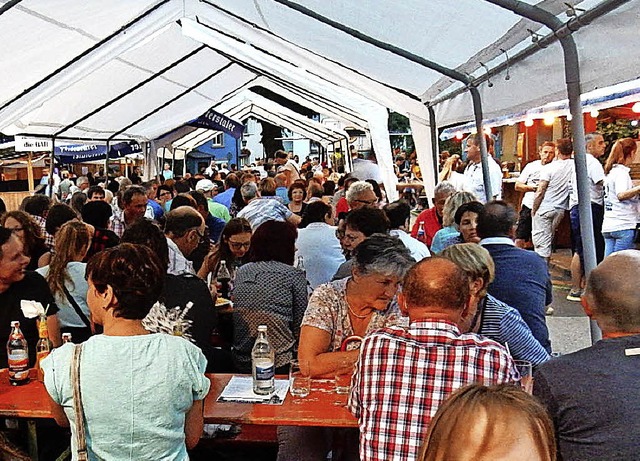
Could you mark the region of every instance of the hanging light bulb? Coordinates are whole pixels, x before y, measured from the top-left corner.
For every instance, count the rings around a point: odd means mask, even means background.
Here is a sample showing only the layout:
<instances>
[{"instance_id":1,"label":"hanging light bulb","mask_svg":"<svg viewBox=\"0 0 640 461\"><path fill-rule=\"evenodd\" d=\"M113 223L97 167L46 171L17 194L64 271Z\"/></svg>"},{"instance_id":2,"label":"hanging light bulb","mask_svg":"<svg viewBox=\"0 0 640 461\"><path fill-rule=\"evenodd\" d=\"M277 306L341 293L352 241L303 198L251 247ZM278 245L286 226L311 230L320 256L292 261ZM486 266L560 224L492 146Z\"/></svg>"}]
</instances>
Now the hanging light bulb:
<instances>
[{"instance_id":1,"label":"hanging light bulb","mask_svg":"<svg viewBox=\"0 0 640 461\"><path fill-rule=\"evenodd\" d=\"M635 113L640 113L640 102L636 102L632 107L632 111Z\"/></svg>"},{"instance_id":2,"label":"hanging light bulb","mask_svg":"<svg viewBox=\"0 0 640 461\"><path fill-rule=\"evenodd\" d=\"M552 116L545 116L543 120L544 125L548 126L552 126L554 124L555 118Z\"/></svg>"},{"instance_id":3,"label":"hanging light bulb","mask_svg":"<svg viewBox=\"0 0 640 461\"><path fill-rule=\"evenodd\" d=\"M572 114L570 113L568 113L566 119L568 120L566 121L571 121L572 119Z\"/></svg>"},{"instance_id":4,"label":"hanging light bulb","mask_svg":"<svg viewBox=\"0 0 640 461\"><path fill-rule=\"evenodd\" d=\"M592 109L590 113L591 117L596 118L598 117L599 113L600 112L596 109Z\"/></svg>"},{"instance_id":5,"label":"hanging light bulb","mask_svg":"<svg viewBox=\"0 0 640 461\"><path fill-rule=\"evenodd\" d=\"M639 123L638 120L632 120L631 123L632 126L637 127Z\"/></svg>"},{"instance_id":6,"label":"hanging light bulb","mask_svg":"<svg viewBox=\"0 0 640 461\"><path fill-rule=\"evenodd\" d=\"M524 121L524 125L527 127L529 127L533 126L534 122L533 119L527 119Z\"/></svg>"},{"instance_id":7,"label":"hanging light bulb","mask_svg":"<svg viewBox=\"0 0 640 461\"><path fill-rule=\"evenodd\" d=\"M492 133L492 129L489 127L485 127L483 131L485 134L490 136Z\"/></svg>"},{"instance_id":8,"label":"hanging light bulb","mask_svg":"<svg viewBox=\"0 0 640 461\"><path fill-rule=\"evenodd\" d=\"M462 140L463 136L463 133L460 131L458 131L457 133L456 131L455 138L458 140Z\"/></svg>"}]
</instances>

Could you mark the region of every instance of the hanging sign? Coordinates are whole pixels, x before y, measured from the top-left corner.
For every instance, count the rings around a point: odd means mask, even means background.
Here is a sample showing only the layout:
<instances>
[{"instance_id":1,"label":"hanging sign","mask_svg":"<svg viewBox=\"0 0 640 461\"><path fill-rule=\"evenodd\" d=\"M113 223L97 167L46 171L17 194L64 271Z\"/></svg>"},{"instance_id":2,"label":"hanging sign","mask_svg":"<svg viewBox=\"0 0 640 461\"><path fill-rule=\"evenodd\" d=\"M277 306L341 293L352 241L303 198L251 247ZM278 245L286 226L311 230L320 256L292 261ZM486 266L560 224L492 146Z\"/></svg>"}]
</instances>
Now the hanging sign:
<instances>
[{"instance_id":1,"label":"hanging sign","mask_svg":"<svg viewBox=\"0 0 640 461\"><path fill-rule=\"evenodd\" d=\"M205 128L222 131L229 134L237 139L241 138L245 129L244 125L211 109L206 112L206 113L194 120L193 120L187 124L201 128Z\"/></svg>"},{"instance_id":2,"label":"hanging sign","mask_svg":"<svg viewBox=\"0 0 640 461\"><path fill-rule=\"evenodd\" d=\"M15 152L42 152L44 151L51 152L53 143L51 139L43 138L32 137L17 135L15 138Z\"/></svg>"}]
</instances>

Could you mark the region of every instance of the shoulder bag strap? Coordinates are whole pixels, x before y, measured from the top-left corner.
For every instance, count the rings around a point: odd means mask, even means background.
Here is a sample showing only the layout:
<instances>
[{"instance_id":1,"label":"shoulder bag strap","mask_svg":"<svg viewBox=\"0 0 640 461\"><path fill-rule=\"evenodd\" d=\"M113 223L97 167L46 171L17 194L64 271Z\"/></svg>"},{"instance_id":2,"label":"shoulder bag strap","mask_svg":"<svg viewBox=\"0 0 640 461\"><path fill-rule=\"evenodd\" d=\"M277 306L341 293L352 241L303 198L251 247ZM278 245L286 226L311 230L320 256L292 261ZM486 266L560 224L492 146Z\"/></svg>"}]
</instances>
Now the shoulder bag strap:
<instances>
[{"instance_id":1,"label":"shoulder bag strap","mask_svg":"<svg viewBox=\"0 0 640 461\"><path fill-rule=\"evenodd\" d=\"M71 366L71 381L73 388L73 405L74 409L76 430L75 435L76 442L77 460L80 461L88 461L88 456L86 442L85 425L80 386L80 363L83 344L77 344L74 349Z\"/></svg>"},{"instance_id":2,"label":"shoulder bag strap","mask_svg":"<svg viewBox=\"0 0 640 461\"><path fill-rule=\"evenodd\" d=\"M78 304L66 287L63 284L63 289L66 297L74 309L76 313L80 318L85 325L89 328L91 328L91 323Z\"/></svg>"}]
</instances>

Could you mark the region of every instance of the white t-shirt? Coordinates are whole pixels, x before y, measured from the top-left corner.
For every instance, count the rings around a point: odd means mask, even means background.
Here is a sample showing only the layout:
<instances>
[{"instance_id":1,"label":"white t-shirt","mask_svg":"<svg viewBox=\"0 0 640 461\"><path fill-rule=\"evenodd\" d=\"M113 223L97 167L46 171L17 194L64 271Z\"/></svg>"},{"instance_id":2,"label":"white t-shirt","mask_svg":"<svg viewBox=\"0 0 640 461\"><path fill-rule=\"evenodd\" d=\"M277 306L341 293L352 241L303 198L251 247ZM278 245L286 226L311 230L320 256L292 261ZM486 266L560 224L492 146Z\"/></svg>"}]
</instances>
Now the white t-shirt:
<instances>
[{"instance_id":1,"label":"white t-shirt","mask_svg":"<svg viewBox=\"0 0 640 461\"><path fill-rule=\"evenodd\" d=\"M565 160L555 160L548 164L542 166L540 173L540 181L548 181L548 186L545 195L539 208L538 212L543 212L556 209L568 209L570 188L570 182L573 171L573 159L567 159Z\"/></svg>"},{"instance_id":2,"label":"white t-shirt","mask_svg":"<svg viewBox=\"0 0 640 461\"><path fill-rule=\"evenodd\" d=\"M540 159L527 163L516 181L529 186L538 186L540 178L540 171L543 166ZM524 194L522 201L522 205L530 209L534 208L533 207L535 192L529 191Z\"/></svg>"},{"instance_id":3,"label":"white t-shirt","mask_svg":"<svg viewBox=\"0 0 640 461\"><path fill-rule=\"evenodd\" d=\"M479 202L483 203L487 203L483 179L482 164L480 163L472 163L471 161L465 170L464 174L466 178L469 191L473 193ZM497 200L501 199L502 185L502 170L495 160L489 156L488 160L490 181L493 195Z\"/></svg>"},{"instance_id":4,"label":"white t-shirt","mask_svg":"<svg viewBox=\"0 0 640 461\"><path fill-rule=\"evenodd\" d=\"M587 172L589 180L590 192L590 201L603 206L603 183L605 179L604 169L600 162L592 154L587 154L586 157ZM574 161L574 169L571 180L571 187L569 207L572 208L578 204L578 199L577 182Z\"/></svg>"},{"instance_id":5,"label":"white t-shirt","mask_svg":"<svg viewBox=\"0 0 640 461\"><path fill-rule=\"evenodd\" d=\"M623 230L635 229L638 219L638 205L639 201L637 196L629 200L621 201L618 199L617 195L632 188L633 184L629 173L630 169L623 165L615 164L609 174L606 176L604 184L604 218L602 228L602 232L612 232Z\"/></svg>"},{"instance_id":6,"label":"white t-shirt","mask_svg":"<svg viewBox=\"0 0 640 461\"><path fill-rule=\"evenodd\" d=\"M455 171L452 171L450 176L447 182L451 183L455 187L456 191L471 191L467 183L467 179L464 175L459 173Z\"/></svg>"},{"instance_id":7,"label":"white t-shirt","mask_svg":"<svg viewBox=\"0 0 640 461\"><path fill-rule=\"evenodd\" d=\"M394 236L399 238L403 243L410 251L413 258L418 262L427 257L431 256L430 252L427 246L423 243L414 238L409 234L402 230L398 229L390 230L390 235Z\"/></svg>"},{"instance_id":8,"label":"white t-shirt","mask_svg":"<svg viewBox=\"0 0 640 461\"><path fill-rule=\"evenodd\" d=\"M281 172L283 170L287 170L291 172L290 180L292 182L298 179L300 179L299 169L297 168L295 164L292 160L288 159L286 163L282 165L278 168L278 172Z\"/></svg>"}]
</instances>

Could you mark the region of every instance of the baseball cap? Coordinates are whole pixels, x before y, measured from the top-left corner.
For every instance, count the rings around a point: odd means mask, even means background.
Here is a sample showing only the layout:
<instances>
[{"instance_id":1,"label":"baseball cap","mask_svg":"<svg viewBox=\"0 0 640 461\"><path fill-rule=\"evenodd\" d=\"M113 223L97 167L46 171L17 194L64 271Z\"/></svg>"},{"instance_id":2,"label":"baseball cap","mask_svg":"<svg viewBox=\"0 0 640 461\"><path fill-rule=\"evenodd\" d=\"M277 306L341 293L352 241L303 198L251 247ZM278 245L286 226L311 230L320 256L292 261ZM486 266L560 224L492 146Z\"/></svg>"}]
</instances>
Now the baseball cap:
<instances>
[{"instance_id":1,"label":"baseball cap","mask_svg":"<svg viewBox=\"0 0 640 461\"><path fill-rule=\"evenodd\" d=\"M207 192L217 188L217 185L212 182L211 180L207 179L202 179L202 180L197 181L195 189L197 190L201 190Z\"/></svg>"}]
</instances>

